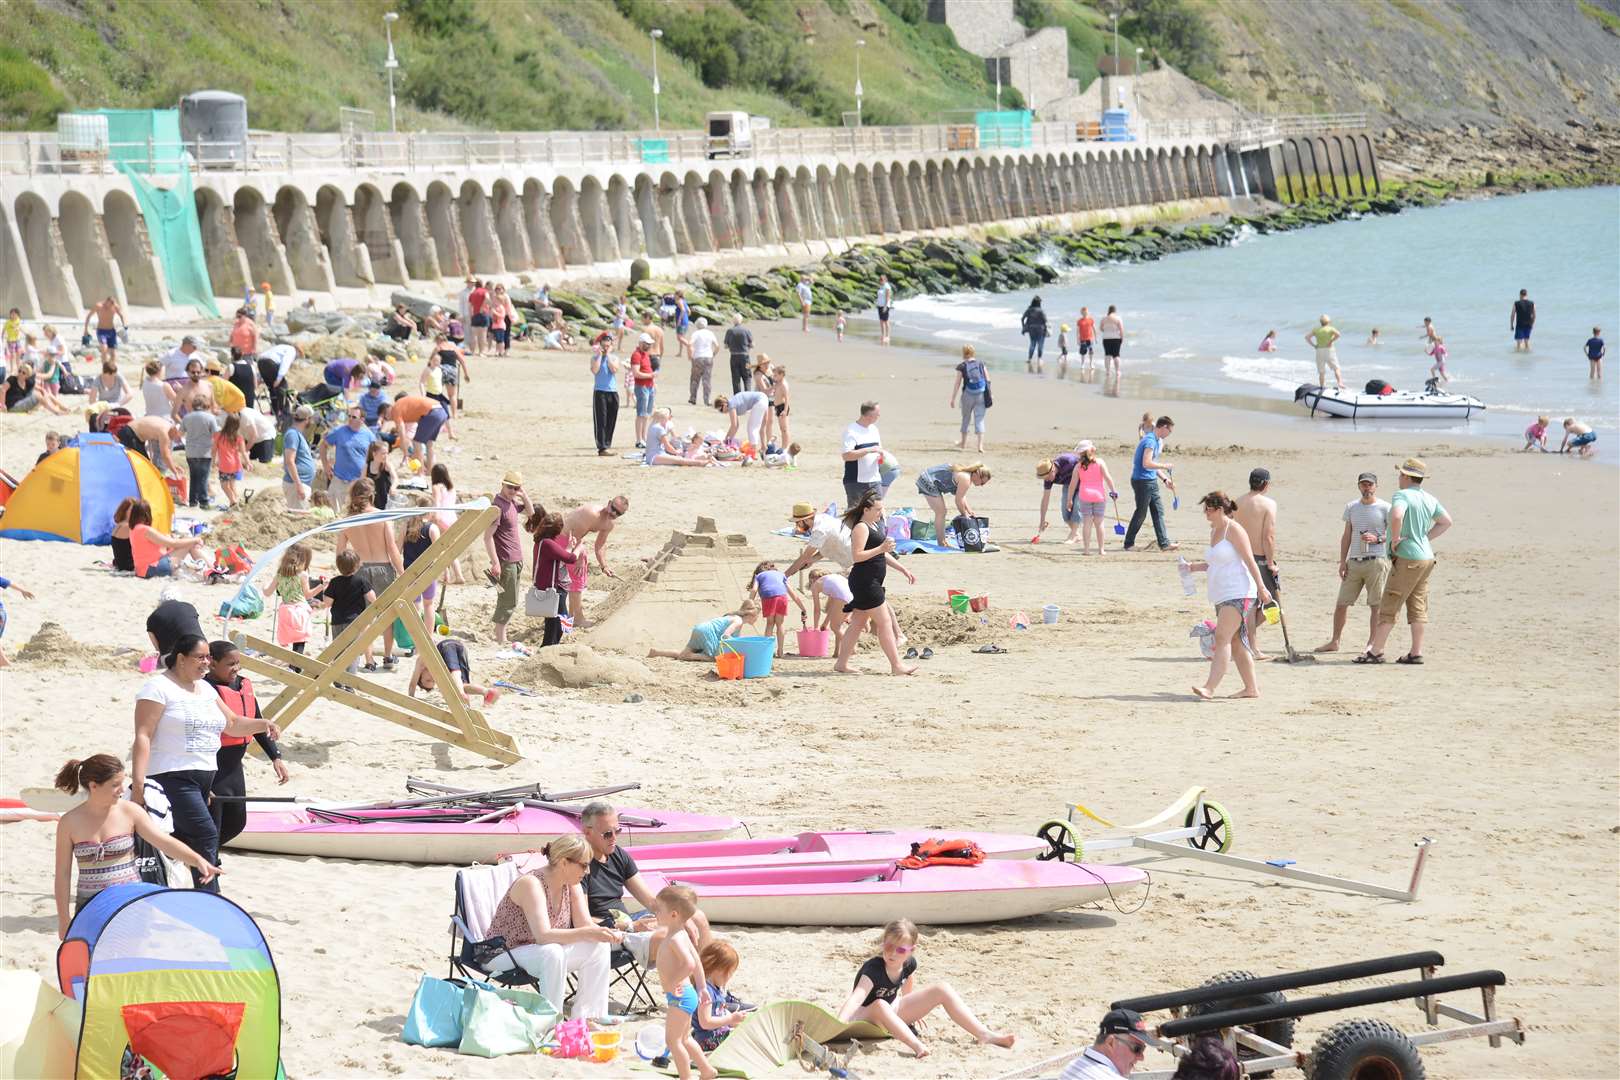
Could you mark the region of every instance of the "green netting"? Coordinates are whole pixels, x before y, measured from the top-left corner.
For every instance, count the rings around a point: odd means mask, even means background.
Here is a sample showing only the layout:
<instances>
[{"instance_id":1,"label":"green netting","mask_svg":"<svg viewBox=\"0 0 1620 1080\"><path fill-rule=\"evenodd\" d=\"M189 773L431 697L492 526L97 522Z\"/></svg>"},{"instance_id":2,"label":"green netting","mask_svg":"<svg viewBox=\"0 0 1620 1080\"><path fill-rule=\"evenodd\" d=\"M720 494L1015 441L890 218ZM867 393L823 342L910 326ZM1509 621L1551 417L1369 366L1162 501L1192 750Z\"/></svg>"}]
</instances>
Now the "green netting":
<instances>
[{"instance_id":1,"label":"green netting","mask_svg":"<svg viewBox=\"0 0 1620 1080\"><path fill-rule=\"evenodd\" d=\"M979 111L974 116L978 131L978 145L980 149L1002 149L1025 148L1033 146L1032 112L1027 110Z\"/></svg>"},{"instance_id":2,"label":"green netting","mask_svg":"<svg viewBox=\"0 0 1620 1080\"><path fill-rule=\"evenodd\" d=\"M180 131L178 110L125 110L103 109L92 111L107 118L110 160L120 167L145 173L172 174L183 170L187 161Z\"/></svg>"}]
</instances>

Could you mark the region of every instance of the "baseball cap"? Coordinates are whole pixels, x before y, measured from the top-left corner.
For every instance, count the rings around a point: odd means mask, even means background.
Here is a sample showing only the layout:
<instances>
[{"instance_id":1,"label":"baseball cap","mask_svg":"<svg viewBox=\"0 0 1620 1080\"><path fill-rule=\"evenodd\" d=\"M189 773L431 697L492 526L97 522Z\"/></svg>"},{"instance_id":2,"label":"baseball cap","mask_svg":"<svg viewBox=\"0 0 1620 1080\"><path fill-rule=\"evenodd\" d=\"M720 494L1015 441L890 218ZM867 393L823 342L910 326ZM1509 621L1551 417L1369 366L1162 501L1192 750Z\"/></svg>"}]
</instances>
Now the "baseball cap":
<instances>
[{"instance_id":1,"label":"baseball cap","mask_svg":"<svg viewBox=\"0 0 1620 1080\"><path fill-rule=\"evenodd\" d=\"M1401 465L1396 468L1398 472L1417 479L1426 479L1429 473L1426 463L1420 459L1414 458L1408 458L1403 461Z\"/></svg>"},{"instance_id":2,"label":"baseball cap","mask_svg":"<svg viewBox=\"0 0 1620 1080\"><path fill-rule=\"evenodd\" d=\"M1358 483L1365 482L1377 483L1377 474L1372 472L1362 472L1358 477Z\"/></svg>"},{"instance_id":3,"label":"baseball cap","mask_svg":"<svg viewBox=\"0 0 1620 1080\"><path fill-rule=\"evenodd\" d=\"M1256 468L1251 471L1249 477L1250 485L1269 483L1271 477L1269 470L1262 468Z\"/></svg>"},{"instance_id":4,"label":"baseball cap","mask_svg":"<svg viewBox=\"0 0 1620 1080\"><path fill-rule=\"evenodd\" d=\"M790 520L797 520L806 517L810 517L814 516L816 512L815 508L812 504L805 502L798 502L792 505L792 510L790 514Z\"/></svg>"},{"instance_id":5,"label":"baseball cap","mask_svg":"<svg viewBox=\"0 0 1620 1080\"><path fill-rule=\"evenodd\" d=\"M502 484L515 487L522 487L523 483L523 479L520 472L513 470L509 470L502 476Z\"/></svg>"},{"instance_id":6,"label":"baseball cap","mask_svg":"<svg viewBox=\"0 0 1620 1080\"><path fill-rule=\"evenodd\" d=\"M651 344L655 341L650 334L644 333L639 334L638 343L643 344Z\"/></svg>"},{"instance_id":7,"label":"baseball cap","mask_svg":"<svg viewBox=\"0 0 1620 1080\"><path fill-rule=\"evenodd\" d=\"M1099 1037L1110 1035L1130 1035L1145 1042L1149 1040L1150 1032L1141 1015L1136 1011L1126 1008L1117 1008L1108 1012L1102 1019L1099 1031Z\"/></svg>"}]
</instances>

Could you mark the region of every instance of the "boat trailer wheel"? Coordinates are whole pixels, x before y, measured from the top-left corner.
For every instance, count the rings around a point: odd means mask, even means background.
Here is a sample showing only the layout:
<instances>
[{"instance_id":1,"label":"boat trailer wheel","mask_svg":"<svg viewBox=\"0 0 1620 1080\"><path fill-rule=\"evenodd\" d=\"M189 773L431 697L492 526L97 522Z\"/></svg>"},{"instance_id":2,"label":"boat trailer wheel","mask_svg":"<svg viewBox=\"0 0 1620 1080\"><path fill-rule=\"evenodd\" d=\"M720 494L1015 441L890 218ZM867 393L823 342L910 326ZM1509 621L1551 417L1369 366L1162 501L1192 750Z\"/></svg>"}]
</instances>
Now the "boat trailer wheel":
<instances>
[{"instance_id":1,"label":"boat trailer wheel","mask_svg":"<svg viewBox=\"0 0 1620 1080\"><path fill-rule=\"evenodd\" d=\"M1047 850L1035 856L1040 861L1063 861L1080 862L1082 855L1082 841L1069 821L1054 819L1042 825L1036 832L1036 836L1047 844Z\"/></svg>"},{"instance_id":2,"label":"boat trailer wheel","mask_svg":"<svg viewBox=\"0 0 1620 1080\"><path fill-rule=\"evenodd\" d=\"M1188 813L1185 820L1185 827L1198 829L1197 834L1186 839L1188 846L1204 850L1213 850L1219 853L1228 853L1233 841L1233 826L1229 812L1221 805L1212 801L1204 800L1201 808L1195 805Z\"/></svg>"}]
</instances>

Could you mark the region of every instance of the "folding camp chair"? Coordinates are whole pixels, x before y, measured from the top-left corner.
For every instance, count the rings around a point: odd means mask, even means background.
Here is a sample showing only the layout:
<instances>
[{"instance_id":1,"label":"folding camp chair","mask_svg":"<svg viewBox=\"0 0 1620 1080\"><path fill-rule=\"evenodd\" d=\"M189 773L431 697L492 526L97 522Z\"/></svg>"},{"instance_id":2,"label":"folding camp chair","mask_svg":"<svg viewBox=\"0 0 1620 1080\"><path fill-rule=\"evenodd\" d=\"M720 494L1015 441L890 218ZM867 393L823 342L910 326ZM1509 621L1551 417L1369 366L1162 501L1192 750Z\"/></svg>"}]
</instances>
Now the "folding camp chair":
<instances>
[{"instance_id":1,"label":"folding camp chair","mask_svg":"<svg viewBox=\"0 0 1620 1080\"><path fill-rule=\"evenodd\" d=\"M502 936L489 936L489 927L497 906L521 873L517 862L505 861L492 866L476 865L456 872L455 905L451 923L450 975L492 981L504 986L527 986L538 990L538 981L514 961ZM610 965L615 972L608 993L622 986L628 995L627 1012L649 1013L657 1002L646 983L647 971L623 945L611 949ZM505 970L492 970L496 958L505 954L509 967ZM575 978L568 976L569 998L574 994Z\"/></svg>"}]
</instances>

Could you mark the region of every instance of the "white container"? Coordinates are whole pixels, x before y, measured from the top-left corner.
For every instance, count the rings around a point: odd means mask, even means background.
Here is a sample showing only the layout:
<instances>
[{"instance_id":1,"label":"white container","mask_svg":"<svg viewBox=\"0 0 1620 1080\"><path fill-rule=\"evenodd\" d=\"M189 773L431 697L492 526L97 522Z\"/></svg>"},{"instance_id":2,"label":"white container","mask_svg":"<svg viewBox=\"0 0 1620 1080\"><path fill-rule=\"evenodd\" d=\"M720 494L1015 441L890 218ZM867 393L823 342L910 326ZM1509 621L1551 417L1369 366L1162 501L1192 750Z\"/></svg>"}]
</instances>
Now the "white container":
<instances>
[{"instance_id":1,"label":"white container","mask_svg":"<svg viewBox=\"0 0 1620 1080\"><path fill-rule=\"evenodd\" d=\"M1197 591L1197 584L1189 565L1185 557L1178 557L1178 571L1185 596L1193 596Z\"/></svg>"},{"instance_id":2,"label":"white container","mask_svg":"<svg viewBox=\"0 0 1620 1080\"><path fill-rule=\"evenodd\" d=\"M108 119L105 115L86 113L59 113L57 119L57 143L60 150L76 153L97 153L104 154L108 151L109 135Z\"/></svg>"},{"instance_id":3,"label":"white container","mask_svg":"<svg viewBox=\"0 0 1620 1080\"><path fill-rule=\"evenodd\" d=\"M1052 604L1046 604L1043 609L1043 624L1055 624L1059 621L1060 613L1060 609L1058 605Z\"/></svg>"}]
</instances>

